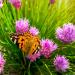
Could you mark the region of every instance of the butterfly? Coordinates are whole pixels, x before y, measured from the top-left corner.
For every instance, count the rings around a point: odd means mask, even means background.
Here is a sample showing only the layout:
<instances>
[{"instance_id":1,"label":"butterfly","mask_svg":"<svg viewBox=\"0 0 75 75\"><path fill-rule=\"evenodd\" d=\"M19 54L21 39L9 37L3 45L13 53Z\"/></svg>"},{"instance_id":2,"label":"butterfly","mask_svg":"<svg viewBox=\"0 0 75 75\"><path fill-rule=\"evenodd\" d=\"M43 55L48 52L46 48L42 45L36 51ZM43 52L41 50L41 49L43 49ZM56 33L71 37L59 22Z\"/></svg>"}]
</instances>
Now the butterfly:
<instances>
[{"instance_id":1,"label":"butterfly","mask_svg":"<svg viewBox=\"0 0 75 75\"><path fill-rule=\"evenodd\" d=\"M23 52L27 55L29 56L32 55L40 50L41 46L40 44L40 40L39 36L33 36L30 32L26 32L24 33L20 34L22 33L15 33L10 35L12 36L10 36L13 42L19 46L19 47L22 51Z\"/></svg>"}]
</instances>

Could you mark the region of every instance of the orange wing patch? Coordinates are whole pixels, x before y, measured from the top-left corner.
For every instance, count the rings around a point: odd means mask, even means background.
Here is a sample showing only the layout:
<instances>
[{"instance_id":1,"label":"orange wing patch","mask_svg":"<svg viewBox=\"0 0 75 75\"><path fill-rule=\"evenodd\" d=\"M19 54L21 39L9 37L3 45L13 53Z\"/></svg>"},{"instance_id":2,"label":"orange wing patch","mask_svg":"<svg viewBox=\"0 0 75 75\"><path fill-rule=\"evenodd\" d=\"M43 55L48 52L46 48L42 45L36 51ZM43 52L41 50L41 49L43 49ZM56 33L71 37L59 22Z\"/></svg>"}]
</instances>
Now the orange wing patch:
<instances>
[{"instance_id":1,"label":"orange wing patch","mask_svg":"<svg viewBox=\"0 0 75 75\"><path fill-rule=\"evenodd\" d=\"M19 42L17 42L19 45L19 47L22 51L23 52L27 55L32 55L33 54L39 50L41 46L40 45L40 40L38 36L34 36L29 32L25 32L24 34L16 36L18 37L17 41Z\"/></svg>"}]
</instances>

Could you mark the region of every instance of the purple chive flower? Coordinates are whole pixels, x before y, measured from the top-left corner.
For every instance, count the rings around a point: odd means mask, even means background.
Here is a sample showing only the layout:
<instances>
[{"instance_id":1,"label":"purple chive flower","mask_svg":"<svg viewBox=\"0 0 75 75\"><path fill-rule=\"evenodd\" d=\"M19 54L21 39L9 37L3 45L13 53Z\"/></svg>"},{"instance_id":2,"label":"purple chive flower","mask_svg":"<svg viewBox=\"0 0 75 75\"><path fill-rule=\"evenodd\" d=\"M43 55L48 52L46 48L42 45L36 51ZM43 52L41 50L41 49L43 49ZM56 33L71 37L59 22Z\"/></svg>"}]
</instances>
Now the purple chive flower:
<instances>
[{"instance_id":1,"label":"purple chive flower","mask_svg":"<svg viewBox=\"0 0 75 75\"><path fill-rule=\"evenodd\" d=\"M36 59L40 58L40 52L36 53L30 56L28 56L28 59L32 62L36 61Z\"/></svg>"},{"instance_id":2,"label":"purple chive flower","mask_svg":"<svg viewBox=\"0 0 75 75\"><path fill-rule=\"evenodd\" d=\"M38 35L39 34L39 30L35 27L30 27L30 30L29 30L32 35Z\"/></svg>"},{"instance_id":3,"label":"purple chive flower","mask_svg":"<svg viewBox=\"0 0 75 75\"><path fill-rule=\"evenodd\" d=\"M2 73L4 69L5 61L2 54L0 52L0 75Z\"/></svg>"},{"instance_id":4,"label":"purple chive flower","mask_svg":"<svg viewBox=\"0 0 75 75\"><path fill-rule=\"evenodd\" d=\"M54 65L56 69L56 71L61 72L66 72L66 71L69 67L69 62L67 58L66 60L66 57L58 55L54 60Z\"/></svg>"},{"instance_id":5,"label":"purple chive flower","mask_svg":"<svg viewBox=\"0 0 75 75\"><path fill-rule=\"evenodd\" d=\"M54 43L54 42L48 39L44 40L42 40L41 43L42 49L41 50L41 54L45 56L43 57L49 58L52 52L56 50L57 49L57 45L55 44Z\"/></svg>"},{"instance_id":6,"label":"purple chive flower","mask_svg":"<svg viewBox=\"0 0 75 75\"><path fill-rule=\"evenodd\" d=\"M3 6L3 0L0 0L0 8L4 7Z\"/></svg>"},{"instance_id":7,"label":"purple chive flower","mask_svg":"<svg viewBox=\"0 0 75 75\"><path fill-rule=\"evenodd\" d=\"M56 37L60 40L65 43L70 43L74 41L75 41L75 26L73 24L69 23L70 24L64 24L62 28L58 27L60 28L57 28L56 33Z\"/></svg>"},{"instance_id":8,"label":"purple chive flower","mask_svg":"<svg viewBox=\"0 0 75 75\"><path fill-rule=\"evenodd\" d=\"M55 0L50 0L50 3L53 4L55 3Z\"/></svg>"},{"instance_id":9,"label":"purple chive flower","mask_svg":"<svg viewBox=\"0 0 75 75\"><path fill-rule=\"evenodd\" d=\"M21 7L21 0L9 0L9 1L14 7L18 9L19 8Z\"/></svg>"},{"instance_id":10,"label":"purple chive flower","mask_svg":"<svg viewBox=\"0 0 75 75\"><path fill-rule=\"evenodd\" d=\"M28 31L29 29L29 24L28 20L24 20L23 19L16 21L16 32L19 33L23 33Z\"/></svg>"}]
</instances>

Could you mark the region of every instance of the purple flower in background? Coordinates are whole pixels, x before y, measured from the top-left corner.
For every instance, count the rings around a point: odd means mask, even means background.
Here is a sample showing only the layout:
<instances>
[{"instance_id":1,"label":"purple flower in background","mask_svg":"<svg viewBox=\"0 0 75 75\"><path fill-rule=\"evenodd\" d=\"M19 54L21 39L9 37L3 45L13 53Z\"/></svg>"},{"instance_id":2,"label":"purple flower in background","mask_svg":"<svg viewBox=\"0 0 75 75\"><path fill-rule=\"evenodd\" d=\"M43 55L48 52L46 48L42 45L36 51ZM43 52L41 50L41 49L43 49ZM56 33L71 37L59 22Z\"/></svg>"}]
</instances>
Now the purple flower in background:
<instances>
[{"instance_id":1,"label":"purple flower in background","mask_svg":"<svg viewBox=\"0 0 75 75\"><path fill-rule=\"evenodd\" d=\"M57 45L55 44L54 43L54 42L48 39L44 40L42 40L41 43L42 49L41 50L41 54L45 56L43 57L49 58L52 52L56 50L57 49Z\"/></svg>"},{"instance_id":2,"label":"purple flower in background","mask_svg":"<svg viewBox=\"0 0 75 75\"><path fill-rule=\"evenodd\" d=\"M32 62L36 61L36 59L40 58L40 52L36 53L30 56L28 56L28 59Z\"/></svg>"},{"instance_id":3,"label":"purple flower in background","mask_svg":"<svg viewBox=\"0 0 75 75\"><path fill-rule=\"evenodd\" d=\"M4 69L5 61L2 54L0 52L0 75L2 73Z\"/></svg>"},{"instance_id":4,"label":"purple flower in background","mask_svg":"<svg viewBox=\"0 0 75 75\"><path fill-rule=\"evenodd\" d=\"M57 55L55 59L54 60L54 65L56 69L56 71L61 72L65 72L69 67L69 63L67 58L66 60L66 57L58 55L58 57Z\"/></svg>"},{"instance_id":5,"label":"purple flower in background","mask_svg":"<svg viewBox=\"0 0 75 75\"><path fill-rule=\"evenodd\" d=\"M0 0L0 8L4 7L3 6L3 0Z\"/></svg>"},{"instance_id":6,"label":"purple flower in background","mask_svg":"<svg viewBox=\"0 0 75 75\"><path fill-rule=\"evenodd\" d=\"M64 24L62 28L58 27L60 28L57 28L56 33L56 37L60 40L65 43L70 43L75 41L75 26L73 24L69 23L70 24Z\"/></svg>"},{"instance_id":7,"label":"purple flower in background","mask_svg":"<svg viewBox=\"0 0 75 75\"><path fill-rule=\"evenodd\" d=\"M14 5L13 6L17 8L17 9L21 7L21 0L9 0L10 3Z\"/></svg>"},{"instance_id":8,"label":"purple flower in background","mask_svg":"<svg viewBox=\"0 0 75 75\"><path fill-rule=\"evenodd\" d=\"M53 4L55 3L55 0L50 0L50 3Z\"/></svg>"},{"instance_id":9,"label":"purple flower in background","mask_svg":"<svg viewBox=\"0 0 75 75\"><path fill-rule=\"evenodd\" d=\"M30 27L30 30L29 30L32 35L38 35L39 34L39 30L35 27Z\"/></svg>"},{"instance_id":10,"label":"purple flower in background","mask_svg":"<svg viewBox=\"0 0 75 75\"><path fill-rule=\"evenodd\" d=\"M16 32L19 33L23 33L28 31L29 29L29 24L28 20L24 20L23 19L16 21Z\"/></svg>"}]
</instances>

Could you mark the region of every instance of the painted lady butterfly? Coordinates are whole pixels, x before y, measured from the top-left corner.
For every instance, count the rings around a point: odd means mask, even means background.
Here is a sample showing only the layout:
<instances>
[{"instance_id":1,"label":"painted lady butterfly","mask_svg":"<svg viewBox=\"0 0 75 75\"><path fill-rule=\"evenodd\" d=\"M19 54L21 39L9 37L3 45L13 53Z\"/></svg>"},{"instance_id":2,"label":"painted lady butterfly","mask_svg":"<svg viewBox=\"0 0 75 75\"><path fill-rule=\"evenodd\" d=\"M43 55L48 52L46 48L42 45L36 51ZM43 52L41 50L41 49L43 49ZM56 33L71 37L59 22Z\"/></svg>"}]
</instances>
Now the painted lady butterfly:
<instances>
[{"instance_id":1,"label":"painted lady butterfly","mask_svg":"<svg viewBox=\"0 0 75 75\"><path fill-rule=\"evenodd\" d=\"M29 56L33 54L38 51L39 51L40 47L41 48L40 44L40 40L38 36L33 36L30 32L26 32L22 34L16 34L16 33L11 35L11 38L14 43L18 44L19 47L22 51L23 52L27 55L29 55Z\"/></svg>"}]
</instances>

